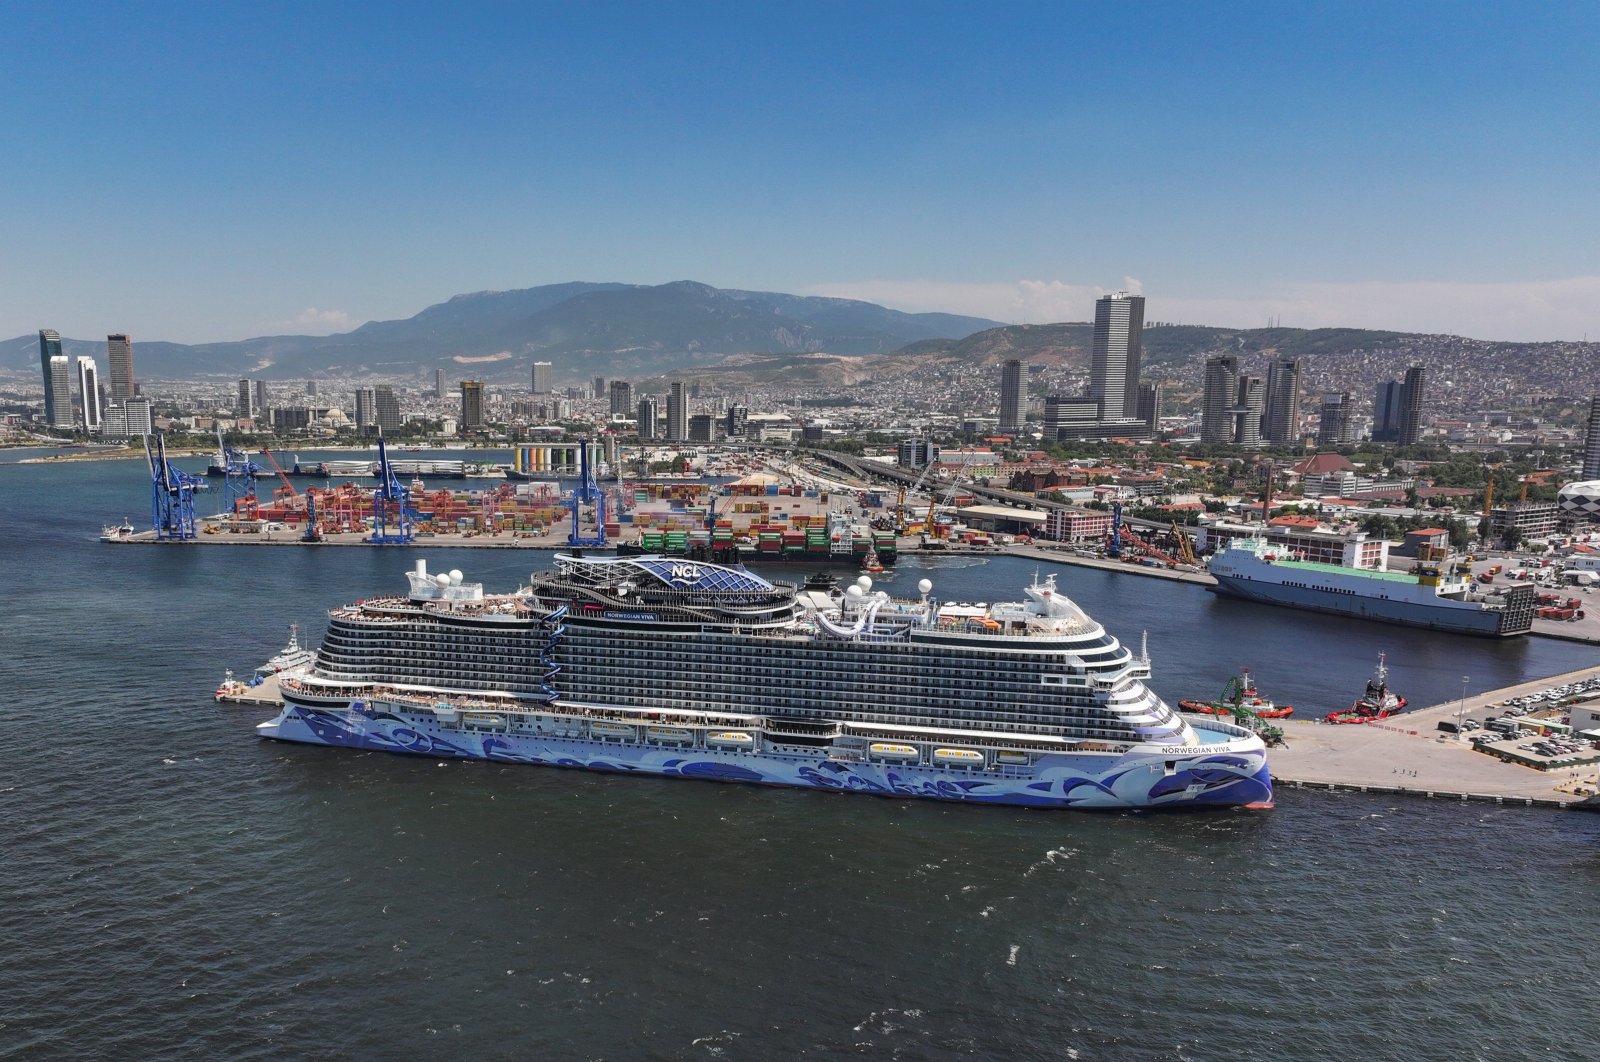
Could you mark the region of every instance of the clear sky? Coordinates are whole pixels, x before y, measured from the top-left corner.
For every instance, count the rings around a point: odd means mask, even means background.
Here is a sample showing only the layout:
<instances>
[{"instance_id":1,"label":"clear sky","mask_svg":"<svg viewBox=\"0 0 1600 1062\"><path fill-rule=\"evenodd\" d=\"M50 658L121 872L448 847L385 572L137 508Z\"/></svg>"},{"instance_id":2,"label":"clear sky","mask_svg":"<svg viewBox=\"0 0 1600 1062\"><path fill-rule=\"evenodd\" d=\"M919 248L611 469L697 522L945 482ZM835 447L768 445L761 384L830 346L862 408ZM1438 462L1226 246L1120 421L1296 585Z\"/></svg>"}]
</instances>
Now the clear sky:
<instances>
[{"instance_id":1,"label":"clear sky","mask_svg":"<svg viewBox=\"0 0 1600 1062\"><path fill-rule=\"evenodd\" d=\"M1127 286L1147 294L1149 319L1211 324L1397 327L1513 339L1600 337L1600 3L870 3L352 3L8 3L0 20L8 60L0 93L0 337L51 327L81 339L127 330L137 339L195 341L345 330L365 320L408 316L455 293L575 280L651 283L690 278L719 286L858 296L908 310L951 310L1015 321L1085 320L1096 292Z\"/></svg>"}]
</instances>

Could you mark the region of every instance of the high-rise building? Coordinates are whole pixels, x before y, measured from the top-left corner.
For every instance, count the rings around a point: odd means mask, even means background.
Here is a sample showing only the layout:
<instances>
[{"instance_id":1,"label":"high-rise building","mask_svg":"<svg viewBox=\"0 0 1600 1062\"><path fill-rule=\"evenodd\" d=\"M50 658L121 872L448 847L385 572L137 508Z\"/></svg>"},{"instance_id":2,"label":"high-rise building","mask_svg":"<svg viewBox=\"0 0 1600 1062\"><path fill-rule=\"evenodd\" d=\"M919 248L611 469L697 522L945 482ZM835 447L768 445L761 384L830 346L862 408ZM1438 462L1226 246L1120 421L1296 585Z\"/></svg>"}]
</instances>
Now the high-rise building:
<instances>
[{"instance_id":1,"label":"high-rise building","mask_svg":"<svg viewBox=\"0 0 1600 1062\"><path fill-rule=\"evenodd\" d=\"M96 366L92 358L84 356L79 356L76 363L80 397L81 419L84 428L91 433L97 433L102 425L102 414Z\"/></svg>"},{"instance_id":2,"label":"high-rise building","mask_svg":"<svg viewBox=\"0 0 1600 1062\"><path fill-rule=\"evenodd\" d=\"M725 435L730 439L740 439L745 436L748 420L749 411L747 407L741 404L734 404L728 408L725 417Z\"/></svg>"},{"instance_id":3,"label":"high-rise building","mask_svg":"<svg viewBox=\"0 0 1600 1062\"><path fill-rule=\"evenodd\" d=\"M597 400L606 397L607 389L607 382L606 378L599 376L595 376L592 382L592 397Z\"/></svg>"},{"instance_id":4,"label":"high-rise building","mask_svg":"<svg viewBox=\"0 0 1600 1062\"><path fill-rule=\"evenodd\" d=\"M667 403L666 430L666 441L671 442L688 442L688 415L684 384L680 381L673 381L670 386Z\"/></svg>"},{"instance_id":5,"label":"high-rise building","mask_svg":"<svg viewBox=\"0 0 1600 1062\"><path fill-rule=\"evenodd\" d=\"M483 395L483 382L479 380L461 380L460 385L462 398L461 406L460 431L481 430L485 425Z\"/></svg>"},{"instance_id":6,"label":"high-rise building","mask_svg":"<svg viewBox=\"0 0 1600 1062\"><path fill-rule=\"evenodd\" d=\"M621 380L612 380L609 386L610 410L612 416L628 417L634 410L631 383Z\"/></svg>"},{"instance_id":7,"label":"high-rise building","mask_svg":"<svg viewBox=\"0 0 1600 1062\"><path fill-rule=\"evenodd\" d=\"M355 405L355 424L358 431L364 432L368 429L377 429L377 420L375 406L375 390L371 388L357 388L354 393Z\"/></svg>"},{"instance_id":8,"label":"high-rise building","mask_svg":"<svg viewBox=\"0 0 1600 1062\"><path fill-rule=\"evenodd\" d=\"M46 395L47 405L50 411L49 423L52 428L72 429L76 424L71 393L71 367L69 358L63 355L54 355L49 358Z\"/></svg>"},{"instance_id":9,"label":"high-rise building","mask_svg":"<svg viewBox=\"0 0 1600 1062\"><path fill-rule=\"evenodd\" d=\"M1003 363L1000 393L1000 403L998 427L1001 432L1019 431L1025 422L1025 405L1023 401L1023 365L1019 359L1008 359Z\"/></svg>"},{"instance_id":10,"label":"high-rise building","mask_svg":"<svg viewBox=\"0 0 1600 1062\"><path fill-rule=\"evenodd\" d=\"M264 379L254 381L255 397L254 407L257 415L266 416L270 404L269 397L268 382Z\"/></svg>"},{"instance_id":11,"label":"high-rise building","mask_svg":"<svg viewBox=\"0 0 1600 1062\"><path fill-rule=\"evenodd\" d=\"M1582 471L1583 479L1587 481L1600 480L1600 393L1591 397L1591 409L1587 426Z\"/></svg>"},{"instance_id":12,"label":"high-rise building","mask_svg":"<svg viewBox=\"0 0 1600 1062\"><path fill-rule=\"evenodd\" d=\"M1265 441L1273 443L1290 443L1298 439L1301 390L1300 365L1298 359L1280 358L1273 361L1269 366L1266 387L1266 401L1261 434Z\"/></svg>"},{"instance_id":13,"label":"high-rise building","mask_svg":"<svg viewBox=\"0 0 1600 1062\"><path fill-rule=\"evenodd\" d=\"M1237 399L1239 373L1239 359L1232 355L1216 355L1205 360L1201 431L1201 441L1209 443L1224 443L1234 441L1235 425L1232 411Z\"/></svg>"},{"instance_id":14,"label":"high-rise building","mask_svg":"<svg viewBox=\"0 0 1600 1062\"><path fill-rule=\"evenodd\" d=\"M381 434L388 435L398 434L402 426L402 420L397 399L391 385L378 385L373 390L373 409L375 420Z\"/></svg>"},{"instance_id":15,"label":"high-rise building","mask_svg":"<svg viewBox=\"0 0 1600 1062\"><path fill-rule=\"evenodd\" d=\"M709 443L714 441L714 427L716 418L711 414L703 413L694 415L689 418L688 433L688 442Z\"/></svg>"},{"instance_id":16,"label":"high-rise building","mask_svg":"<svg viewBox=\"0 0 1600 1062\"><path fill-rule=\"evenodd\" d=\"M532 363L532 389L535 394L553 394L553 364L545 360Z\"/></svg>"},{"instance_id":17,"label":"high-rise building","mask_svg":"<svg viewBox=\"0 0 1600 1062\"><path fill-rule=\"evenodd\" d=\"M68 414L66 427L71 427L71 410L70 395L65 391L56 391L52 370L52 358L63 356L59 333L50 329L41 329L39 333L41 368L44 390L44 420L47 425L53 427L58 426L58 405L65 405Z\"/></svg>"},{"instance_id":18,"label":"high-rise building","mask_svg":"<svg viewBox=\"0 0 1600 1062\"><path fill-rule=\"evenodd\" d=\"M318 381L313 379L306 382L304 390L305 395L309 398L314 398L318 396L319 388Z\"/></svg>"},{"instance_id":19,"label":"high-rise building","mask_svg":"<svg viewBox=\"0 0 1600 1062\"><path fill-rule=\"evenodd\" d=\"M257 411L254 404L255 400L255 393L252 386L252 382L248 379L239 379L237 387L236 411L240 417L252 417Z\"/></svg>"},{"instance_id":20,"label":"high-rise building","mask_svg":"<svg viewBox=\"0 0 1600 1062\"><path fill-rule=\"evenodd\" d=\"M1326 393L1321 402L1317 442L1319 446L1339 446L1353 443L1355 426L1350 392Z\"/></svg>"},{"instance_id":21,"label":"high-rise building","mask_svg":"<svg viewBox=\"0 0 1600 1062\"><path fill-rule=\"evenodd\" d=\"M641 440L655 440L658 435L658 404L655 396L645 396L638 402L636 417L638 434Z\"/></svg>"},{"instance_id":22,"label":"high-rise building","mask_svg":"<svg viewBox=\"0 0 1600 1062\"><path fill-rule=\"evenodd\" d=\"M131 338L126 334L108 334L107 339L108 369L110 386L109 393L111 403L123 404L137 393L133 370L133 356Z\"/></svg>"},{"instance_id":23,"label":"high-rise building","mask_svg":"<svg viewBox=\"0 0 1600 1062\"><path fill-rule=\"evenodd\" d=\"M1049 442L1098 436L1099 401L1089 396L1048 396L1045 401L1044 420L1044 440Z\"/></svg>"},{"instance_id":24,"label":"high-rise building","mask_svg":"<svg viewBox=\"0 0 1600 1062\"><path fill-rule=\"evenodd\" d=\"M1401 404L1399 421L1396 432L1396 441L1401 445L1414 445L1420 440L1423 429L1423 408L1425 395L1426 369L1422 366L1413 366L1407 369L1401 388Z\"/></svg>"},{"instance_id":25,"label":"high-rise building","mask_svg":"<svg viewBox=\"0 0 1600 1062\"><path fill-rule=\"evenodd\" d=\"M1159 423L1162 397L1159 383L1142 381L1138 384L1136 413L1137 419L1141 421L1148 432L1153 436L1159 429Z\"/></svg>"},{"instance_id":26,"label":"high-rise building","mask_svg":"<svg viewBox=\"0 0 1600 1062\"><path fill-rule=\"evenodd\" d=\"M1390 442L1397 440L1403 397L1403 384L1399 381L1387 381L1378 385L1375 396L1371 437L1373 441Z\"/></svg>"},{"instance_id":27,"label":"high-rise building","mask_svg":"<svg viewBox=\"0 0 1600 1062\"><path fill-rule=\"evenodd\" d=\"M1138 405L1137 391L1141 370L1144 297L1121 291L1103 297L1096 301L1089 395L1099 402L1101 419L1136 418Z\"/></svg>"},{"instance_id":28,"label":"high-rise building","mask_svg":"<svg viewBox=\"0 0 1600 1062\"><path fill-rule=\"evenodd\" d=\"M441 401L446 398L447 393L445 373L442 368L436 368L434 383L435 399Z\"/></svg>"},{"instance_id":29,"label":"high-rise building","mask_svg":"<svg viewBox=\"0 0 1600 1062\"><path fill-rule=\"evenodd\" d=\"M1266 401L1266 383L1261 377L1243 376L1239 379L1236 403L1230 411L1234 421L1233 442L1239 445L1251 447L1262 445L1262 425Z\"/></svg>"},{"instance_id":30,"label":"high-rise building","mask_svg":"<svg viewBox=\"0 0 1600 1062\"><path fill-rule=\"evenodd\" d=\"M925 439L906 439L898 442L896 463L899 468L923 468L938 461L939 449L937 445Z\"/></svg>"}]
</instances>

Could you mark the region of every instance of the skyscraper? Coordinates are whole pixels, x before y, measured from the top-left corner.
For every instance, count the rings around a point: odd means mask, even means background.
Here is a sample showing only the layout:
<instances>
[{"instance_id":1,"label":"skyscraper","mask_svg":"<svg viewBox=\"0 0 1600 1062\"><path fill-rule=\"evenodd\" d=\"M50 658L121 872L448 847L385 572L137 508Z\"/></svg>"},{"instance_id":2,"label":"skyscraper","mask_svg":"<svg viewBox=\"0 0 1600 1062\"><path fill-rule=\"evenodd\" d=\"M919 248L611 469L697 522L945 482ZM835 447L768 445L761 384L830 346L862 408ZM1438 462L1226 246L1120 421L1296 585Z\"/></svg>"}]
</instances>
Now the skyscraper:
<instances>
[{"instance_id":1,"label":"skyscraper","mask_svg":"<svg viewBox=\"0 0 1600 1062\"><path fill-rule=\"evenodd\" d=\"M1373 441L1386 442L1395 441L1398 436L1398 429L1401 416L1403 385L1398 381L1387 381L1378 385L1375 396L1372 430L1371 437Z\"/></svg>"},{"instance_id":2,"label":"skyscraper","mask_svg":"<svg viewBox=\"0 0 1600 1062\"><path fill-rule=\"evenodd\" d=\"M631 384L622 380L612 380L609 386L610 406L610 415L626 417L630 415L634 409Z\"/></svg>"},{"instance_id":3,"label":"skyscraper","mask_svg":"<svg viewBox=\"0 0 1600 1062\"><path fill-rule=\"evenodd\" d=\"M731 439L743 438L746 432L749 411L746 406L739 404L734 404L727 409L725 421L725 435Z\"/></svg>"},{"instance_id":4,"label":"skyscraper","mask_svg":"<svg viewBox=\"0 0 1600 1062\"><path fill-rule=\"evenodd\" d=\"M1136 416L1152 436L1158 431L1162 397L1159 383L1141 381L1138 386Z\"/></svg>"},{"instance_id":5,"label":"skyscraper","mask_svg":"<svg viewBox=\"0 0 1600 1062\"><path fill-rule=\"evenodd\" d=\"M373 409L376 423L381 433L387 435L398 434L402 426L402 420L397 399L391 385L378 385L373 390Z\"/></svg>"},{"instance_id":6,"label":"skyscraper","mask_svg":"<svg viewBox=\"0 0 1600 1062\"><path fill-rule=\"evenodd\" d=\"M77 359L77 370L83 426L89 433L97 433L102 425L102 415L96 366L92 358L80 355Z\"/></svg>"},{"instance_id":7,"label":"skyscraper","mask_svg":"<svg viewBox=\"0 0 1600 1062\"><path fill-rule=\"evenodd\" d=\"M1326 393L1321 402L1317 442L1319 446L1342 446L1354 442L1354 420L1350 392Z\"/></svg>"},{"instance_id":8,"label":"skyscraper","mask_svg":"<svg viewBox=\"0 0 1600 1062\"><path fill-rule=\"evenodd\" d=\"M641 440L653 440L657 438L658 430L658 404L655 396L645 396L639 402L637 408L637 429Z\"/></svg>"},{"instance_id":9,"label":"skyscraper","mask_svg":"<svg viewBox=\"0 0 1600 1062\"><path fill-rule=\"evenodd\" d=\"M1600 393L1591 397L1591 409L1587 426L1582 471L1584 480L1600 480Z\"/></svg>"},{"instance_id":10,"label":"skyscraper","mask_svg":"<svg viewBox=\"0 0 1600 1062\"><path fill-rule=\"evenodd\" d=\"M436 400L441 400L445 399L447 393L444 369L440 368L436 368L435 373L434 387Z\"/></svg>"},{"instance_id":11,"label":"skyscraper","mask_svg":"<svg viewBox=\"0 0 1600 1062\"><path fill-rule=\"evenodd\" d=\"M62 348L59 333L50 329L41 329L39 333L41 368L44 390L44 419L46 424L53 427L58 425L57 408L58 403L65 404L70 415L70 397L66 391L56 392L52 370L52 358L62 356ZM67 427L71 426L69 414Z\"/></svg>"},{"instance_id":12,"label":"skyscraper","mask_svg":"<svg viewBox=\"0 0 1600 1062\"><path fill-rule=\"evenodd\" d=\"M355 423L357 430L363 432L369 428L374 429L378 426L375 407L375 392L373 388L357 388L354 393L355 403Z\"/></svg>"},{"instance_id":13,"label":"skyscraper","mask_svg":"<svg viewBox=\"0 0 1600 1062\"><path fill-rule=\"evenodd\" d=\"M1019 431L1025 419L1025 406L1023 402L1023 363L1017 359L1009 359L1004 362L1002 369L998 426L1000 431Z\"/></svg>"},{"instance_id":14,"label":"skyscraper","mask_svg":"<svg viewBox=\"0 0 1600 1062\"><path fill-rule=\"evenodd\" d=\"M553 392L553 366L551 362L545 361L533 362L532 369L532 389L535 394L549 394Z\"/></svg>"},{"instance_id":15,"label":"skyscraper","mask_svg":"<svg viewBox=\"0 0 1600 1062\"><path fill-rule=\"evenodd\" d=\"M54 355L49 358L46 397L51 411L50 426L56 428L72 429L76 425L71 394L71 367L69 359L63 355Z\"/></svg>"},{"instance_id":16,"label":"skyscraper","mask_svg":"<svg viewBox=\"0 0 1600 1062\"><path fill-rule=\"evenodd\" d=\"M133 372L133 356L131 338L126 334L108 334L107 339L108 368L110 387L110 402L116 404L123 404L137 392Z\"/></svg>"},{"instance_id":17,"label":"skyscraper","mask_svg":"<svg viewBox=\"0 0 1600 1062\"><path fill-rule=\"evenodd\" d=\"M255 396L254 405L256 415L265 416L270 406L268 384L265 379L254 381Z\"/></svg>"},{"instance_id":18,"label":"skyscraper","mask_svg":"<svg viewBox=\"0 0 1600 1062\"><path fill-rule=\"evenodd\" d=\"M1266 399L1266 383L1261 377L1245 376L1239 378L1236 404L1230 412L1234 420L1233 443L1244 446L1259 446L1262 442L1262 425Z\"/></svg>"},{"instance_id":19,"label":"skyscraper","mask_svg":"<svg viewBox=\"0 0 1600 1062\"><path fill-rule=\"evenodd\" d=\"M684 385L681 381L671 382L667 403L666 441L671 442L684 442L688 440L688 416Z\"/></svg>"},{"instance_id":20,"label":"skyscraper","mask_svg":"<svg viewBox=\"0 0 1600 1062\"><path fill-rule=\"evenodd\" d=\"M1096 301L1091 370L1090 395L1099 402L1101 419L1136 418L1138 409L1137 391L1141 370L1144 297L1121 291L1103 297Z\"/></svg>"},{"instance_id":21,"label":"skyscraper","mask_svg":"<svg viewBox=\"0 0 1600 1062\"><path fill-rule=\"evenodd\" d=\"M1297 359L1281 358L1275 360L1269 365L1266 389L1266 402L1261 435L1266 441L1274 443L1290 443L1298 438L1300 395L1300 365Z\"/></svg>"},{"instance_id":22,"label":"skyscraper","mask_svg":"<svg viewBox=\"0 0 1600 1062\"><path fill-rule=\"evenodd\" d=\"M1239 364L1238 358L1231 355L1216 355L1205 360L1201 434L1202 441L1209 443L1224 443L1233 441L1235 424L1231 411L1237 400Z\"/></svg>"},{"instance_id":23,"label":"skyscraper","mask_svg":"<svg viewBox=\"0 0 1600 1062\"><path fill-rule=\"evenodd\" d=\"M318 396L319 388L318 381L313 379L307 381L304 388L305 394L308 398L314 398Z\"/></svg>"},{"instance_id":24,"label":"skyscraper","mask_svg":"<svg viewBox=\"0 0 1600 1062\"><path fill-rule=\"evenodd\" d=\"M1401 445L1415 445L1421 438L1423 427L1423 408L1425 393L1426 371L1423 366L1413 366L1407 369L1401 389L1401 404L1399 421L1396 433L1396 441Z\"/></svg>"},{"instance_id":25,"label":"skyscraper","mask_svg":"<svg viewBox=\"0 0 1600 1062\"><path fill-rule=\"evenodd\" d=\"M606 397L607 379L601 376L595 376L592 382L592 398L599 399Z\"/></svg>"},{"instance_id":26,"label":"skyscraper","mask_svg":"<svg viewBox=\"0 0 1600 1062\"><path fill-rule=\"evenodd\" d=\"M460 385L462 398L461 408L460 431L480 430L485 426L483 396L483 382L479 380L461 380Z\"/></svg>"}]
</instances>

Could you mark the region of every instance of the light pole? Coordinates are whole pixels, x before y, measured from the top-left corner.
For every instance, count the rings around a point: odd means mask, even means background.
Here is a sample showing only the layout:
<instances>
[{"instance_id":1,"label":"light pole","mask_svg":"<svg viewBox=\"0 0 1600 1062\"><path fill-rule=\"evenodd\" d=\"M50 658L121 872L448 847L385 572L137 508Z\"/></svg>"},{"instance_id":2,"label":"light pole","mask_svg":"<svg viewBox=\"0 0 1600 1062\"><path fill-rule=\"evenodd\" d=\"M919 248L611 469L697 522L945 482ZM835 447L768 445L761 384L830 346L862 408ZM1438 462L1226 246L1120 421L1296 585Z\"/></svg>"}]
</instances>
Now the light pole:
<instances>
[{"instance_id":1,"label":"light pole","mask_svg":"<svg viewBox=\"0 0 1600 1062\"><path fill-rule=\"evenodd\" d=\"M1465 704L1469 676L1462 676L1462 691L1460 705L1458 709L1457 732L1459 741L1461 738L1462 732L1462 724L1464 720Z\"/></svg>"}]
</instances>

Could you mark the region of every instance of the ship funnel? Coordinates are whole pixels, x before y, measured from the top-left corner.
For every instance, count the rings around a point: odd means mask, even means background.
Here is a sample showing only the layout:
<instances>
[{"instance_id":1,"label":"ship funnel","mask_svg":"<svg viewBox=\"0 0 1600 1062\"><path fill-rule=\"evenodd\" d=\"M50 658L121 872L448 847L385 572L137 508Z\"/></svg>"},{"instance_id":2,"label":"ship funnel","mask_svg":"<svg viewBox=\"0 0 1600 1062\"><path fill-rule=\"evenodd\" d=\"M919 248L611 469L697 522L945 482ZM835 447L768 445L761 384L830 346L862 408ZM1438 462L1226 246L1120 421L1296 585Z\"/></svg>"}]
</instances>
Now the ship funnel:
<instances>
[{"instance_id":1,"label":"ship funnel","mask_svg":"<svg viewBox=\"0 0 1600 1062\"><path fill-rule=\"evenodd\" d=\"M420 577L427 578L427 564L425 559L418 559L415 564L415 574Z\"/></svg>"}]
</instances>

